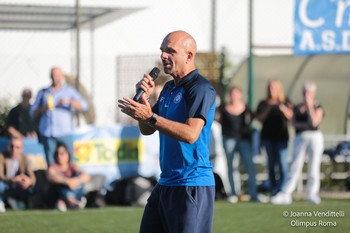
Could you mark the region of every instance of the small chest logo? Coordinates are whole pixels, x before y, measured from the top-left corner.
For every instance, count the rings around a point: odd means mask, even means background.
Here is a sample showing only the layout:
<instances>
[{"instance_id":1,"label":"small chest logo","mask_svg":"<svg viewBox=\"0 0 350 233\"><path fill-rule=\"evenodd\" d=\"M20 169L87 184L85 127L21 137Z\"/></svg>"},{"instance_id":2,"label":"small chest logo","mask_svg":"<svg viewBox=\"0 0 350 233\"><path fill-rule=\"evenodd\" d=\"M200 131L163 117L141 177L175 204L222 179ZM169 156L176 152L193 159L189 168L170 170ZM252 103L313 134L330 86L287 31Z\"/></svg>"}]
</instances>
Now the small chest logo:
<instances>
[{"instance_id":1,"label":"small chest logo","mask_svg":"<svg viewBox=\"0 0 350 233\"><path fill-rule=\"evenodd\" d=\"M181 101L182 97L182 93L178 93L175 97L174 99L174 103L177 104Z\"/></svg>"}]
</instances>

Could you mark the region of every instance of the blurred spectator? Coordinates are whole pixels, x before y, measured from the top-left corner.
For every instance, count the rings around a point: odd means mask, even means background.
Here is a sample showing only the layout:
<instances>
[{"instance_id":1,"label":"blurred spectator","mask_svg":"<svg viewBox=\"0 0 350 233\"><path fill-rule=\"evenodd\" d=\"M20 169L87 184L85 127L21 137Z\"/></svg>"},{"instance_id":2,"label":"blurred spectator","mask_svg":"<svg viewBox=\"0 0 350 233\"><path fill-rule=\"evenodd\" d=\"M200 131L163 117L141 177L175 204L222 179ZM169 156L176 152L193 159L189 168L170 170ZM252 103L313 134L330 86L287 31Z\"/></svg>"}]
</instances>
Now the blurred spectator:
<instances>
[{"instance_id":1,"label":"blurred spectator","mask_svg":"<svg viewBox=\"0 0 350 233\"><path fill-rule=\"evenodd\" d=\"M324 145L323 136L322 132L318 128L324 116L324 111L321 105L315 100L316 90L316 85L313 83L306 82L303 87L303 93L304 101L296 106L294 109L293 125L295 128L296 133L294 143L293 158L290 169L290 175L288 181L281 192L276 195L271 201L274 204L290 204L292 201L291 194L295 189L303 168L305 157L307 154L308 158L308 170L307 193L309 203L318 204L322 201L319 196L320 182L320 168Z\"/></svg>"},{"instance_id":2,"label":"blurred spectator","mask_svg":"<svg viewBox=\"0 0 350 233\"><path fill-rule=\"evenodd\" d=\"M14 209L21 209L25 208L28 203L28 198L32 193L34 185L36 181L35 175L30 165L28 158L23 153L23 141L21 137L11 137L9 145L7 149L0 154L0 212L5 212L5 207L4 200Z\"/></svg>"},{"instance_id":3,"label":"blurred spectator","mask_svg":"<svg viewBox=\"0 0 350 233\"><path fill-rule=\"evenodd\" d=\"M250 126L250 124L253 118L253 113L249 107L242 101L242 91L238 87L234 86L229 90L230 98L230 102L220 107L223 140L223 144L227 160L228 176L231 189L231 194L228 199L231 203L236 203L238 200L235 188L233 173L234 173L233 161L235 152L238 152L248 174L248 190L252 201L258 201L256 182L256 173L255 166L253 162L253 157L251 141L252 133Z\"/></svg>"},{"instance_id":4,"label":"blurred spectator","mask_svg":"<svg viewBox=\"0 0 350 233\"><path fill-rule=\"evenodd\" d=\"M223 149L222 140L222 132L220 120L220 111L219 107L217 107L215 113L214 119L212 125L210 133L209 154L209 158L211 163L212 163L213 168L215 168L215 163L217 156L217 154L220 154ZM214 173L215 185L215 198L216 200L221 199L227 199L227 194L225 189L224 184L220 176L217 172L212 172ZM217 96L216 101L217 101L217 105L220 105L220 98L221 97Z\"/></svg>"},{"instance_id":5,"label":"blurred spectator","mask_svg":"<svg viewBox=\"0 0 350 233\"><path fill-rule=\"evenodd\" d=\"M22 99L20 103L15 107L10 110L8 117L8 128L7 128L10 135L16 137L37 137L36 128L36 124L35 122L30 115L30 108L31 106L30 101L32 96L32 92L30 88L25 88L22 92Z\"/></svg>"},{"instance_id":6,"label":"blurred spectator","mask_svg":"<svg viewBox=\"0 0 350 233\"><path fill-rule=\"evenodd\" d=\"M220 134L221 136L221 124L219 123L220 117L219 109L217 108L215 112L215 114L211 129L210 133L209 152L209 156L210 162L211 162L214 169L215 165L215 161L217 156L217 149L219 145L218 139L221 138L216 135Z\"/></svg>"},{"instance_id":7,"label":"blurred spectator","mask_svg":"<svg viewBox=\"0 0 350 233\"><path fill-rule=\"evenodd\" d=\"M51 165L48 169L48 179L51 184L51 193L49 198L58 197L56 204L57 209L60 211L66 211L68 205L68 208L84 208L86 203L86 199L84 196L84 185L90 180L90 176L71 161L71 155L68 150L67 146L62 143L58 143L56 150L54 154L54 159L55 163Z\"/></svg>"},{"instance_id":8,"label":"blurred spectator","mask_svg":"<svg viewBox=\"0 0 350 233\"><path fill-rule=\"evenodd\" d=\"M217 95L216 98L216 108L214 118L210 132L209 153L209 157L211 164L212 162L213 170L215 167L215 163L217 155L218 154L222 151L223 151L222 139L222 135L221 118L220 107L221 103L221 99L219 95Z\"/></svg>"},{"instance_id":9,"label":"blurred spectator","mask_svg":"<svg viewBox=\"0 0 350 233\"><path fill-rule=\"evenodd\" d=\"M268 158L268 170L270 186L270 191L272 196L281 190L288 178L288 139L289 141L288 122L292 119L293 113L292 104L287 100L286 100L281 82L277 80L271 80L268 85L267 92L267 98L259 103L257 109L256 118L262 123L261 136L261 140L264 147L265 147Z\"/></svg>"},{"instance_id":10,"label":"blurred spectator","mask_svg":"<svg viewBox=\"0 0 350 233\"><path fill-rule=\"evenodd\" d=\"M88 105L86 101L76 89L70 86L64 85L63 84L64 75L61 69L57 67L53 67L51 70L52 85L39 91L36 97L36 99L31 109L32 116L36 117L40 117L39 129L40 139L43 144L48 165L54 163L53 154L58 142L64 143L69 149L70 154L73 155L73 140L72 136L73 124L73 119L75 111L85 111L88 109Z\"/></svg>"}]
</instances>

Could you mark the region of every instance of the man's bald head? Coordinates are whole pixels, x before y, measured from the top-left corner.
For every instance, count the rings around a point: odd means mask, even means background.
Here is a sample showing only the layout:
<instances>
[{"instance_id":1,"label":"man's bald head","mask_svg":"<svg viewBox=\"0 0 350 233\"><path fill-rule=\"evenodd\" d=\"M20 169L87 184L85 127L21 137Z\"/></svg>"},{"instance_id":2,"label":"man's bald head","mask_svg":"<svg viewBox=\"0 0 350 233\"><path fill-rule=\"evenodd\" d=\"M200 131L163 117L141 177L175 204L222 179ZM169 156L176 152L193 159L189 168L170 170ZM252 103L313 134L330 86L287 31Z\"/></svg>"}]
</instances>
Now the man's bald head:
<instances>
[{"instance_id":1,"label":"man's bald head","mask_svg":"<svg viewBox=\"0 0 350 233\"><path fill-rule=\"evenodd\" d=\"M52 81L52 85L55 86L61 86L62 84L62 80L64 80L64 74L61 68L56 66L54 67L52 67L50 71L50 76Z\"/></svg>"},{"instance_id":2,"label":"man's bald head","mask_svg":"<svg viewBox=\"0 0 350 233\"><path fill-rule=\"evenodd\" d=\"M188 33L184 31L178 30L179 31L174 31L169 33L165 38L164 41L166 40L169 41L176 41L179 43L181 43L186 52L190 52L195 56L197 49L197 47L195 39Z\"/></svg>"},{"instance_id":3,"label":"man's bald head","mask_svg":"<svg viewBox=\"0 0 350 233\"><path fill-rule=\"evenodd\" d=\"M193 37L188 33L184 31L174 31L168 34L164 39L162 43L160 48L162 52L161 58L163 63L164 72L173 76L174 78L179 79L186 76L187 74L195 69L194 59L196 54L197 46L195 41Z\"/></svg>"}]
</instances>

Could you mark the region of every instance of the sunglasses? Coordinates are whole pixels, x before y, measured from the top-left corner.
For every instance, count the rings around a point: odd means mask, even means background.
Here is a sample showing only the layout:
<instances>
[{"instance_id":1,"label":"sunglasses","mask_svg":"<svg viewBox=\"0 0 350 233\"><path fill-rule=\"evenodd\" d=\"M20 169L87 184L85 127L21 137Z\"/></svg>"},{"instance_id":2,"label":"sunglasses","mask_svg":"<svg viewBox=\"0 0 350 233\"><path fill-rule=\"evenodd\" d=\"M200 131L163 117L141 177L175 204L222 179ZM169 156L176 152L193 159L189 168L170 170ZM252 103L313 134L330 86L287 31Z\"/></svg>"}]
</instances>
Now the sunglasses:
<instances>
[{"instance_id":1,"label":"sunglasses","mask_svg":"<svg viewBox=\"0 0 350 233\"><path fill-rule=\"evenodd\" d=\"M23 147L21 146L15 145L11 144L10 147L10 148L14 149L12 148L19 149Z\"/></svg>"}]
</instances>

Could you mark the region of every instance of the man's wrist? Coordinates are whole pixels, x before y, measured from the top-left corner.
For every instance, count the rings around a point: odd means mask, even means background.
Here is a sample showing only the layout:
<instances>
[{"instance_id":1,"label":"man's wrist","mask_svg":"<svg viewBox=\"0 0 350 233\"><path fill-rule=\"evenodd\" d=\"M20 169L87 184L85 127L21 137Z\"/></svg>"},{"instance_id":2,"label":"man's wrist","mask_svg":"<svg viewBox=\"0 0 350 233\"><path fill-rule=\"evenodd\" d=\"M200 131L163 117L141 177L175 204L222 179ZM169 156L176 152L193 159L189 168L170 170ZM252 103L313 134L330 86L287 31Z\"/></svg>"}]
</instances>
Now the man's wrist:
<instances>
[{"instance_id":1,"label":"man's wrist","mask_svg":"<svg viewBox=\"0 0 350 233\"><path fill-rule=\"evenodd\" d=\"M151 117L147 119L147 124L151 126L155 126L156 123L159 116L155 113L153 113Z\"/></svg>"}]
</instances>

